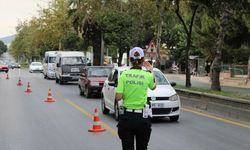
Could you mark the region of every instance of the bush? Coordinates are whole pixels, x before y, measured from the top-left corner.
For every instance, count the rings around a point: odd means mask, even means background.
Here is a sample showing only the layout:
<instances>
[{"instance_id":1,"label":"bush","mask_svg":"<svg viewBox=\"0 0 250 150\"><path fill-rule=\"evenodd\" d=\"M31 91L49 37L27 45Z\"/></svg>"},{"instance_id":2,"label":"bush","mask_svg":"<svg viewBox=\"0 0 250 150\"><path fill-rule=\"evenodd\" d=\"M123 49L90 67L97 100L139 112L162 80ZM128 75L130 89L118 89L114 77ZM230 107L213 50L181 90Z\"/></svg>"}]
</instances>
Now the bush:
<instances>
[{"instance_id":1,"label":"bush","mask_svg":"<svg viewBox=\"0 0 250 150\"><path fill-rule=\"evenodd\" d=\"M25 67L29 66L29 63L25 63L27 62L23 63L20 63L21 67Z\"/></svg>"}]
</instances>

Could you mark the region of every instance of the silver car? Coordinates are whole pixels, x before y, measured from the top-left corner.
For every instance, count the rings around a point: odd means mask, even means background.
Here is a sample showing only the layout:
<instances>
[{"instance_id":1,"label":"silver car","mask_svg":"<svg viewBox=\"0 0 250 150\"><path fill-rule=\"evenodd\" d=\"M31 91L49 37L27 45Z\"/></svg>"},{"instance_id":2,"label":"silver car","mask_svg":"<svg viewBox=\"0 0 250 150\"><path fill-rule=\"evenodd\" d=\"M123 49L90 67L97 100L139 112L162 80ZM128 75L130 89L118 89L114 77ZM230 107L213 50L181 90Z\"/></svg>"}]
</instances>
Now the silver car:
<instances>
[{"instance_id":1,"label":"silver car","mask_svg":"<svg viewBox=\"0 0 250 150\"><path fill-rule=\"evenodd\" d=\"M181 104L179 96L173 87L177 84L175 83L169 83L168 79L166 77L159 69L155 68L153 69L157 83L157 87L156 89L152 91L153 90L148 89L148 99L151 103L152 111L153 118L162 117L168 117L172 121L178 121L180 114ZM120 76L123 71L128 70L131 68L129 67L115 67L117 68L113 68L108 77L105 81L102 89L101 98L102 112L103 114L107 114L111 111L115 113L115 119L118 120L119 118L119 109L122 104L122 100L120 101L116 101L115 99L116 87ZM143 66L143 70L145 70L146 72L146 70Z\"/></svg>"}]
</instances>

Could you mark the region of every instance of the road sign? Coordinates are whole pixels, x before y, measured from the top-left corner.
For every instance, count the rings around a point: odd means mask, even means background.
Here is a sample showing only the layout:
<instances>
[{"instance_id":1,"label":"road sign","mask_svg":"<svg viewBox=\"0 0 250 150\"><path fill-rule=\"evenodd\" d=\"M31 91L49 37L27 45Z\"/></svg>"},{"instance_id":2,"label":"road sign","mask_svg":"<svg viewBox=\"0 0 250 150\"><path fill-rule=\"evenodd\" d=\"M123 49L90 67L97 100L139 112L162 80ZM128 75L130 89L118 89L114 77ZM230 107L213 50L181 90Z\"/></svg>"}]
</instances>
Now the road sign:
<instances>
[{"instance_id":1,"label":"road sign","mask_svg":"<svg viewBox=\"0 0 250 150\"><path fill-rule=\"evenodd\" d=\"M156 46L153 40L151 40L151 41L147 48L145 52L147 54L156 54Z\"/></svg>"}]
</instances>

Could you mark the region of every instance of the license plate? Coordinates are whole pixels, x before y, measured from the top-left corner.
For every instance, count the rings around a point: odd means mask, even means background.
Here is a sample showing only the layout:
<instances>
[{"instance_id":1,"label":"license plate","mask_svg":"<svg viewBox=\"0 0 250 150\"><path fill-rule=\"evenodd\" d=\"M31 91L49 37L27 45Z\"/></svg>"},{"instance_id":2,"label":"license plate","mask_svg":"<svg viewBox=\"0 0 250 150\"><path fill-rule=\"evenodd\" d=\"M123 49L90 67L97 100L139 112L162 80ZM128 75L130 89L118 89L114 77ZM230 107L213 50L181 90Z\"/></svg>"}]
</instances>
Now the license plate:
<instances>
[{"instance_id":1,"label":"license plate","mask_svg":"<svg viewBox=\"0 0 250 150\"><path fill-rule=\"evenodd\" d=\"M71 78L75 79L78 79L78 76L74 76Z\"/></svg>"},{"instance_id":2,"label":"license plate","mask_svg":"<svg viewBox=\"0 0 250 150\"><path fill-rule=\"evenodd\" d=\"M155 103L151 104L152 108L164 108L164 104L162 103Z\"/></svg>"},{"instance_id":3,"label":"license plate","mask_svg":"<svg viewBox=\"0 0 250 150\"><path fill-rule=\"evenodd\" d=\"M80 72L79 68L73 68L72 67L71 72Z\"/></svg>"}]
</instances>

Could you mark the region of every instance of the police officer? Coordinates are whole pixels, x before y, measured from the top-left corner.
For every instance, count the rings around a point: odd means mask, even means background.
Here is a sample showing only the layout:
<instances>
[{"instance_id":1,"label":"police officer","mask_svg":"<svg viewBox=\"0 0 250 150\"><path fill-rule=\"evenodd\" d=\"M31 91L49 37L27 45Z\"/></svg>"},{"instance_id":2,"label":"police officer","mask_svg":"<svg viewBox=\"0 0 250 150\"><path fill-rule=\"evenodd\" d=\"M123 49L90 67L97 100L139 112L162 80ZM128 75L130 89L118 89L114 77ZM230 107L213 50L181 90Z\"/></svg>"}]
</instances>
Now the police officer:
<instances>
[{"instance_id":1,"label":"police officer","mask_svg":"<svg viewBox=\"0 0 250 150\"><path fill-rule=\"evenodd\" d=\"M154 90L156 87L154 76L153 67L150 63L144 60L144 54L143 50L139 47L134 47L130 52L130 61L132 64L132 69L125 71L121 74L117 87L116 94L116 101L123 99L123 111L120 111L119 122L117 126L118 128L118 134L121 140L123 150L134 150L134 137L136 140L136 150L146 150L150 138L151 130L151 121L146 113L148 109L147 101L148 89ZM148 71L148 72L142 70L143 64Z\"/></svg>"}]
</instances>

